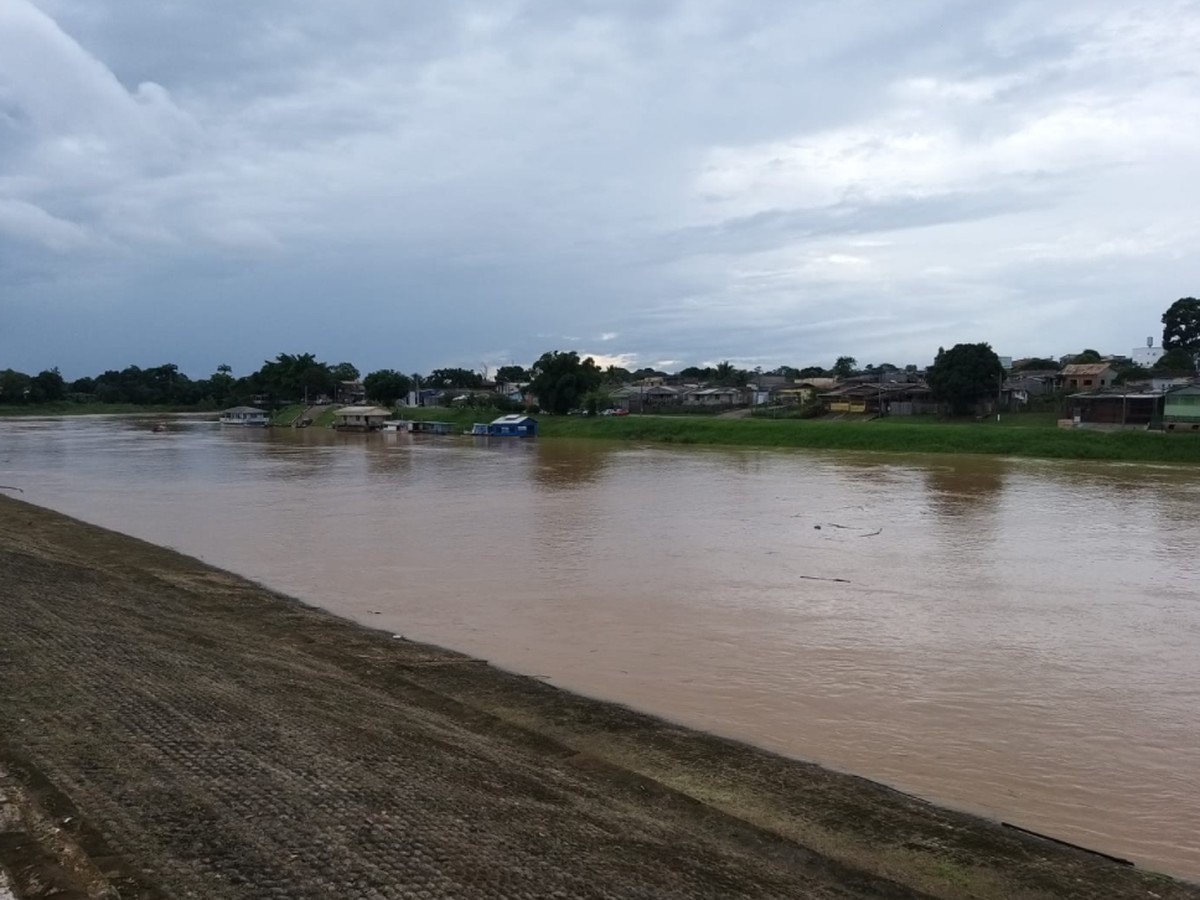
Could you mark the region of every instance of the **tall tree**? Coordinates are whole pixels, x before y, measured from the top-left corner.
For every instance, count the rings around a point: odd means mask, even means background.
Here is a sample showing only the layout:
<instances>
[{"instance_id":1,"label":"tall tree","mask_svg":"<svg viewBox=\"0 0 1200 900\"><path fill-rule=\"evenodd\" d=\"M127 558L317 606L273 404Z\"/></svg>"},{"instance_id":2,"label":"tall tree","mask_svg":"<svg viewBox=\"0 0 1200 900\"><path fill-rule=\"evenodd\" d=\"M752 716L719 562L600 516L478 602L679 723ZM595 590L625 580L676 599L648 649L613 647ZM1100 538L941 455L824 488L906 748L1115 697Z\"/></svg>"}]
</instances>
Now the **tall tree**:
<instances>
[{"instance_id":1,"label":"tall tree","mask_svg":"<svg viewBox=\"0 0 1200 900\"><path fill-rule=\"evenodd\" d=\"M30 389L32 381L31 377L26 374L9 368L0 372L0 403L13 404L22 404L27 402L27 395Z\"/></svg>"},{"instance_id":2,"label":"tall tree","mask_svg":"<svg viewBox=\"0 0 1200 900\"><path fill-rule=\"evenodd\" d=\"M360 373L358 369L352 363L346 362L340 362L330 368L330 372L335 381L341 382L358 380Z\"/></svg>"},{"instance_id":3,"label":"tall tree","mask_svg":"<svg viewBox=\"0 0 1200 900\"><path fill-rule=\"evenodd\" d=\"M275 397L286 399L300 399L304 394L329 393L333 390L335 379L329 366L310 353L296 355L281 353L272 361L266 361L253 378L258 388Z\"/></svg>"},{"instance_id":4,"label":"tall tree","mask_svg":"<svg viewBox=\"0 0 1200 900\"><path fill-rule=\"evenodd\" d=\"M1014 366L1014 371L1039 370L1049 370L1058 371L1061 367L1057 361L1047 358L1031 358L1023 361L1019 366Z\"/></svg>"},{"instance_id":5,"label":"tall tree","mask_svg":"<svg viewBox=\"0 0 1200 900\"><path fill-rule=\"evenodd\" d=\"M857 359L847 356L838 357L832 369L833 374L837 377L842 378L850 377L855 371L857 367Z\"/></svg>"},{"instance_id":6,"label":"tall tree","mask_svg":"<svg viewBox=\"0 0 1200 900\"><path fill-rule=\"evenodd\" d=\"M531 371L532 376L531 389L537 396L541 407L551 413L562 414L580 406L587 395L599 387L603 379L602 372L591 357L581 361L577 352L550 351L542 355L534 364Z\"/></svg>"},{"instance_id":7,"label":"tall tree","mask_svg":"<svg viewBox=\"0 0 1200 900\"><path fill-rule=\"evenodd\" d=\"M54 369L42 371L31 379L29 395L30 400L36 403L61 401L66 396L66 384L58 369Z\"/></svg>"},{"instance_id":8,"label":"tall tree","mask_svg":"<svg viewBox=\"0 0 1200 900\"><path fill-rule=\"evenodd\" d=\"M1168 351L1154 363L1153 372L1196 372L1196 350L1176 346Z\"/></svg>"},{"instance_id":9,"label":"tall tree","mask_svg":"<svg viewBox=\"0 0 1200 900\"><path fill-rule=\"evenodd\" d=\"M822 367L818 366L809 366L801 369L797 376L801 378L814 378L829 377L830 372ZM852 372L854 360L850 360L851 364L850 369Z\"/></svg>"},{"instance_id":10,"label":"tall tree","mask_svg":"<svg viewBox=\"0 0 1200 900\"><path fill-rule=\"evenodd\" d=\"M1192 297L1186 297L1175 301L1164 313L1162 317L1163 330L1162 347L1167 350L1178 348L1200 350L1200 300Z\"/></svg>"},{"instance_id":11,"label":"tall tree","mask_svg":"<svg viewBox=\"0 0 1200 900\"><path fill-rule=\"evenodd\" d=\"M987 343L957 344L948 351L940 347L934 363L927 371L927 381L934 399L949 404L954 415L966 415L980 399L995 394L1004 376L1004 370L998 357Z\"/></svg>"},{"instance_id":12,"label":"tall tree","mask_svg":"<svg viewBox=\"0 0 1200 900\"><path fill-rule=\"evenodd\" d=\"M393 406L400 399L406 396L411 388L411 382L409 377L395 370L385 369L370 373L363 380L364 387L369 398L386 406Z\"/></svg>"},{"instance_id":13,"label":"tall tree","mask_svg":"<svg viewBox=\"0 0 1200 900\"><path fill-rule=\"evenodd\" d=\"M744 386L748 379L748 373L744 370L738 368L728 360L721 362L715 367L713 379L718 386Z\"/></svg>"},{"instance_id":14,"label":"tall tree","mask_svg":"<svg viewBox=\"0 0 1200 900\"><path fill-rule=\"evenodd\" d=\"M497 369L495 378L498 383L526 383L529 379L529 373L523 366L510 364L510 365L501 366Z\"/></svg>"},{"instance_id":15,"label":"tall tree","mask_svg":"<svg viewBox=\"0 0 1200 900\"><path fill-rule=\"evenodd\" d=\"M1097 363L1102 361L1101 354L1094 349L1085 349L1080 353L1075 355L1072 359L1072 363L1080 364Z\"/></svg>"},{"instance_id":16,"label":"tall tree","mask_svg":"<svg viewBox=\"0 0 1200 900\"><path fill-rule=\"evenodd\" d=\"M462 388L480 388L483 383L483 378L479 373L463 368L439 368L432 371L424 381L428 386L440 389L449 387Z\"/></svg>"}]
</instances>

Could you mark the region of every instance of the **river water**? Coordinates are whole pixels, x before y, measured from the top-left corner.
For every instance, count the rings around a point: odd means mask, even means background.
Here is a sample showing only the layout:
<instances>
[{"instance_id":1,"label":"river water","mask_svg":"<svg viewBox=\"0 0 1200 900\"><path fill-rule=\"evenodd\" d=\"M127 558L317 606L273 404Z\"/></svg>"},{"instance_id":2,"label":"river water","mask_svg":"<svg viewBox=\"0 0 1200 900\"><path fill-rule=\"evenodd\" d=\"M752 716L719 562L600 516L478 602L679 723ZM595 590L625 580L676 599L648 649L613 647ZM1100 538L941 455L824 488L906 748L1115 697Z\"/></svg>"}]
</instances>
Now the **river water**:
<instances>
[{"instance_id":1,"label":"river water","mask_svg":"<svg viewBox=\"0 0 1200 900\"><path fill-rule=\"evenodd\" d=\"M648 447L565 440L509 441L232 428L185 418L154 434L145 419L0 420L0 484L22 486L24 499L188 553L370 625L465 651L504 667L784 753L864 775L946 804L982 813L1195 880L1200 871L1200 468L963 457Z\"/></svg>"}]
</instances>

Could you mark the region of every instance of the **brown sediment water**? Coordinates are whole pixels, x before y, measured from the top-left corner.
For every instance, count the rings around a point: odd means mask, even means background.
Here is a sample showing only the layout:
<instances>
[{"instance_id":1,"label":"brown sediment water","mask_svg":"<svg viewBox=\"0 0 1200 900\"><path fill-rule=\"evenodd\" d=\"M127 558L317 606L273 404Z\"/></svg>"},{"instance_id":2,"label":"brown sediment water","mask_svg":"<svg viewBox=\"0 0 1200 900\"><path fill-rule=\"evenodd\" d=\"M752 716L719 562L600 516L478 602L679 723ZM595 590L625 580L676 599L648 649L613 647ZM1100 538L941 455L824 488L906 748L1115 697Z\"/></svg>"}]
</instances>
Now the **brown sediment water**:
<instances>
[{"instance_id":1,"label":"brown sediment water","mask_svg":"<svg viewBox=\"0 0 1200 900\"><path fill-rule=\"evenodd\" d=\"M497 665L795 756L873 777L912 792L1192 878L1200 874L1200 468L947 457L641 447L577 441L506 442L230 428L184 419L155 434L144 419L63 419L0 422L0 483L23 487L23 499L178 549L371 625L487 658Z\"/></svg>"}]
</instances>

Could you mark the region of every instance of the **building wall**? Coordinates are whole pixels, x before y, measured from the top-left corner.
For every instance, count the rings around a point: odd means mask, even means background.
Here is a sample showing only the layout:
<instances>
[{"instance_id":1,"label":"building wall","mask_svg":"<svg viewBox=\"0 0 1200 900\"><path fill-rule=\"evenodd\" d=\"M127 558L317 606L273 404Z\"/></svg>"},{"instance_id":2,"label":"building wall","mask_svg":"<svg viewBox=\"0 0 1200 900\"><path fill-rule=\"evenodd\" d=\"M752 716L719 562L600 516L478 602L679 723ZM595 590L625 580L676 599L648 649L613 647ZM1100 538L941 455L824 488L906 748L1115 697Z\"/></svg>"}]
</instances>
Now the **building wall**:
<instances>
[{"instance_id":1,"label":"building wall","mask_svg":"<svg viewBox=\"0 0 1200 900\"><path fill-rule=\"evenodd\" d=\"M1164 416L1165 421L1188 422L1200 422L1200 394L1178 394L1165 397Z\"/></svg>"},{"instance_id":2,"label":"building wall","mask_svg":"<svg viewBox=\"0 0 1200 900\"><path fill-rule=\"evenodd\" d=\"M1151 368L1164 354L1164 349L1160 347L1140 347L1131 351L1130 356L1131 360L1136 364L1145 368Z\"/></svg>"}]
</instances>

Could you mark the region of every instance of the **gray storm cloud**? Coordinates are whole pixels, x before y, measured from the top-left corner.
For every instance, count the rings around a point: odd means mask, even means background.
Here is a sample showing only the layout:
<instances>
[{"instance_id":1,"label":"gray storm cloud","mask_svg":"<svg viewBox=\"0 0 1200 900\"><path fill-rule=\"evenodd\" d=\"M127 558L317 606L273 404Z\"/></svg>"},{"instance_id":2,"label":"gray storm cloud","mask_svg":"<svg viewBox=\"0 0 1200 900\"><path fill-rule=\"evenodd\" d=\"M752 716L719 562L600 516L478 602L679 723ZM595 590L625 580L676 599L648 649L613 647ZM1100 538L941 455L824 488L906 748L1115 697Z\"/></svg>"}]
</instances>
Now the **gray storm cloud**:
<instances>
[{"instance_id":1,"label":"gray storm cloud","mask_svg":"<svg viewBox=\"0 0 1200 900\"><path fill-rule=\"evenodd\" d=\"M198 375L225 361L241 371L282 350L309 350L367 368L527 362L546 349L569 346L640 364L732 358L761 364L829 362L839 354L899 363L928 361L940 344L989 339L1004 354L1063 352L1089 344L1122 353L1155 332L1162 308L1197 287L1197 182L1191 175L1200 145L1200 5L1075 2L786 4L770 2L454 2L431 4L268 2L173 5L132 0L0 0L0 366L81 374L106 367L174 361Z\"/></svg>"}]
</instances>

